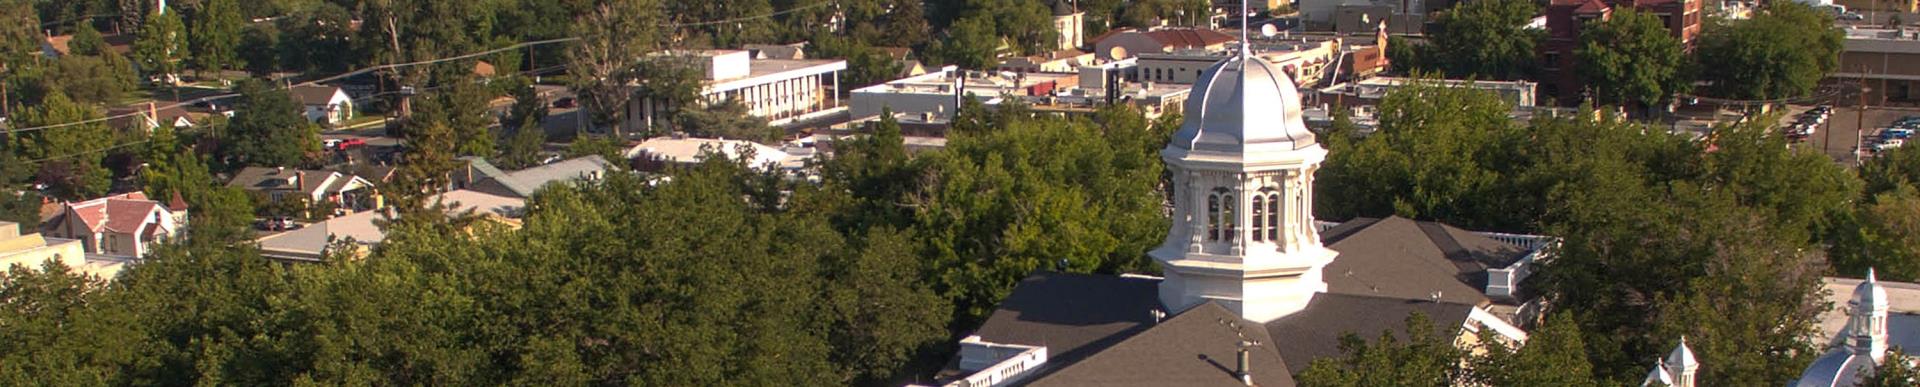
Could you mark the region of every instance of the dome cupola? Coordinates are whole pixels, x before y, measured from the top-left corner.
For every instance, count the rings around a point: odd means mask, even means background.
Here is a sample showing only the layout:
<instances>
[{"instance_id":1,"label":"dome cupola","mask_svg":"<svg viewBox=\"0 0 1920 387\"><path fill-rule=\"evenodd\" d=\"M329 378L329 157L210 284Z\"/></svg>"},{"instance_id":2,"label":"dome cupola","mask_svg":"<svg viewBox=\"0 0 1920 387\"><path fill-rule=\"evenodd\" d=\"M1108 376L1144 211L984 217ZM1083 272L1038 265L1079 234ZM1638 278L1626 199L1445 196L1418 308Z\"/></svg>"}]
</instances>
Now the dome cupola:
<instances>
[{"instance_id":1,"label":"dome cupola","mask_svg":"<svg viewBox=\"0 0 1920 387\"><path fill-rule=\"evenodd\" d=\"M1242 153L1253 151L1286 151L1306 148L1315 144L1315 135L1305 127L1299 94L1291 78L1278 67L1256 56L1241 54L1215 64L1203 72L1194 85L1184 107L1184 122L1169 145L1197 152Z\"/></svg>"}]
</instances>

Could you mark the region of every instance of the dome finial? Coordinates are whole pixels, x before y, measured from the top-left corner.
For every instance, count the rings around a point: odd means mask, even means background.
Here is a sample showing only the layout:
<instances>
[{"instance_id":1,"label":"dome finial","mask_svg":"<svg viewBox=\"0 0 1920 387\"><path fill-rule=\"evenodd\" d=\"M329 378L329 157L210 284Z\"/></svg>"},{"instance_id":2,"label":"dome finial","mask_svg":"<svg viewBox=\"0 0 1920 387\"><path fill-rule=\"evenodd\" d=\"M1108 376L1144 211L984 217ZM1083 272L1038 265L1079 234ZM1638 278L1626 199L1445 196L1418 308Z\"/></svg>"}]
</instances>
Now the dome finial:
<instances>
[{"instance_id":1,"label":"dome finial","mask_svg":"<svg viewBox=\"0 0 1920 387\"><path fill-rule=\"evenodd\" d=\"M1250 7L1248 0L1242 0L1240 12L1241 14L1241 37L1240 41L1241 45L1239 55L1244 64L1244 60L1250 55L1251 45L1248 30L1250 29L1248 16Z\"/></svg>"},{"instance_id":2,"label":"dome finial","mask_svg":"<svg viewBox=\"0 0 1920 387\"><path fill-rule=\"evenodd\" d=\"M1870 267L1868 275L1866 281L1869 282L1877 282L1876 276L1874 268Z\"/></svg>"}]
</instances>

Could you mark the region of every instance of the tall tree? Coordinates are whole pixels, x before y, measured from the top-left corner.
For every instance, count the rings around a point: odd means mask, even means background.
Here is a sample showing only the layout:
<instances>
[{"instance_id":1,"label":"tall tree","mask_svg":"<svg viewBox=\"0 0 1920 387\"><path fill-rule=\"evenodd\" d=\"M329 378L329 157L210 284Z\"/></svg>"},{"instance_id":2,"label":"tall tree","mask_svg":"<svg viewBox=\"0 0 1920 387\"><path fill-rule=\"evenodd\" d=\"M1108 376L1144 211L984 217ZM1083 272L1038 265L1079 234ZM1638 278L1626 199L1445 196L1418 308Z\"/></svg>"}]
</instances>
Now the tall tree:
<instances>
[{"instance_id":1,"label":"tall tree","mask_svg":"<svg viewBox=\"0 0 1920 387\"><path fill-rule=\"evenodd\" d=\"M675 118L676 126L682 133L699 137L735 139L765 143L777 143L783 132L768 125L765 119L750 114L746 106L737 100L730 99L701 109L681 109Z\"/></svg>"},{"instance_id":2,"label":"tall tree","mask_svg":"<svg viewBox=\"0 0 1920 387\"><path fill-rule=\"evenodd\" d=\"M165 84L170 84L179 71L182 62L188 55L188 35L178 13L167 9L159 9L143 22L133 48L134 55L142 71L150 78Z\"/></svg>"},{"instance_id":3,"label":"tall tree","mask_svg":"<svg viewBox=\"0 0 1920 387\"><path fill-rule=\"evenodd\" d=\"M1433 61L1428 69L1443 71L1451 78L1470 78L1508 80L1520 79L1533 74L1537 61L1537 46L1545 37L1543 31L1526 27L1527 23L1537 12L1538 8L1534 2L1525 0L1493 0L1461 3L1450 10L1440 14L1426 44L1406 47L1428 50ZM1405 65L1418 66L1418 62L1410 62ZM1388 44L1389 50L1396 49L1394 44Z\"/></svg>"},{"instance_id":4,"label":"tall tree","mask_svg":"<svg viewBox=\"0 0 1920 387\"><path fill-rule=\"evenodd\" d=\"M1002 42L1000 37L995 34L995 26L993 18L985 16L973 16L957 20L946 32L946 37L934 47L934 54L943 62L957 65L967 69L988 69L997 64L998 50Z\"/></svg>"},{"instance_id":5,"label":"tall tree","mask_svg":"<svg viewBox=\"0 0 1920 387\"><path fill-rule=\"evenodd\" d=\"M446 125L452 129L456 145L453 150L457 156L492 156L494 149L494 136L492 128L498 124L490 107L490 103L494 96L493 90L473 79L462 79L456 81L444 92L436 97L444 112Z\"/></svg>"},{"instance_id":6,"label":"tall tree","mask_svg":"<svg viewBox=\"0 0 1920 387\"><path fill-rule=\"evenodd\" d=\"M636 70L640 60L656 49L661 33L657 27L663 23L662 6L657 0L610 0L596 6L573 22L572 32L579 38L566 53L568 73L572 76L572 87L579 92L595 126L612 127L615 137L619 137L620 127L626 118L626 107L634 92L628 85L643 77Z\"/></svg>"},{"instance_id":7,"label":"tall tree","mask_svg":"<svg viewBox=\"0 0 1920 387\"><path fill-rule=\"evenodd\" d=\"M235 115L221 134L223 144L231 146L231 151L224 153L230 166L297 167L320 151L319 128L302 115L301 106L284 90L274 88L260 81L244 81L237 87L240 94Z\"/></svg>"},{"instance_id":8,"label":"tall tree","mask_svg":"<svg viewBox=\"0 0 1920 387\"><path fill-rule=\"evenodd\" d=\"M1573 387L1598 385L1586 355L1586 348L1577 324L1570 315L1562 313L1550 317L1543 326L1529 333L1528 340L1517 350L1485 334L1478 348L1482 350L1471 358L1470 364L1472 379L1490 386L1566 386Z\"/></svg>"},{"instance_id":9,"label":"tall tree","mask_svg":"<svg viewBox=\"0 0 1920 387\"><path fill-rule=\"evenodd\" d=\"M1772 99L1803 95L1811 91L1828 74L1837 70L1840 50L1844 41L1844 32L1833 27L1833 18L1825 12L1799 3L1785 2L1769 5L1750 18L1712 25L1702 34L1695 54L1702 68L1713 71L1700 71L1700 76L1711 85L1710 90L1723 97L1743 99Z\"/></svg>"},{"instance_id":10,"label":"tall tree","mask_svg":"<svg viewBox=\"0 0 1920 387\"><path fill-rule=\"evenodd\" d=\"M1501 144L1518 131L1508 117L1511 107L1490 92L1418 82L1390 93L1379 103L1379 130L1345 149L1333 149L1319 179L1319 195L1342 199L1318 201L1318 215L1331 219L1396 215L1418 219L1441 219L1467 228L1521 231L1534 216L1511 213L1512 206L1504 195L1495 195L1508 148Z\"/></svg>"},{"instance_id":11,"label":"tall tree","mask_svg":"<svg viewBox=\"0 0 1920 387\"><path fill-rule=\"evenodd\" d=\"M1589 83L1595 102L1625 106L1632 104L1647 106L1666 102L1672 95L1688 91L1690 80L1685 73L1687 62L1680 43L1654 15L1629 9L1621 9L1613 13L1611 18L1583 32L1575 54L1581 76Z\"/></svg>"},{"instance_id":12,"label":"tall tree","mask_svg":"<svg viewBox=\"0 0 1920 387\"><path fill-rule=\"evenodd\" d=\"M243 31L243 20L235 0L207 0L201 6L193 25L192 42L192 54L196 70L216 72L241 68L240 55L238 51Z\"/></svg>"},{"instance_id":13,"label":"tall tree","mask_svg":"<svg viewBox=\"0 0 1920 387\"><path fill-rule=\"evenodd\" d=\"M16 156L38 164L38 181L48 185L53 196L68 200L81 200L105 194L112 174L101 164L105 149L114 145L113 135L102 122L86 122L100 117L93 110L75 103L56 90L39 105L24 109L14 119L14 123L23 127L35 127L82 122L86 123L42 129L18 134L12 139Z\"/></svg>"}]
</instances>

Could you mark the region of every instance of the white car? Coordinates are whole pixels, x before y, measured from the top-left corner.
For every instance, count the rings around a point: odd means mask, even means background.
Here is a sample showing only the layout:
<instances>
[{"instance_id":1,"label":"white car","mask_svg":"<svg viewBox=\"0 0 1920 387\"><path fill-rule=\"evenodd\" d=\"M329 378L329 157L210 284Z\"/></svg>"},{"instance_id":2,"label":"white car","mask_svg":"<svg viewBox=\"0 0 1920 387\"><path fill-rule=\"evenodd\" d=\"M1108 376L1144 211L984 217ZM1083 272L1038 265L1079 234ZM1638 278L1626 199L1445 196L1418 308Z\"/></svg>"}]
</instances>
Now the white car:
<instances>
[{"instance_id":1,"label":"white car","mask_svg":"<svg viewBox=\"0 0 1920 387\"><path fill-rule=\"evenodd\" d=\"M1899 139L1890 139L1874 145L1875 151L1884 151L1901 147L1904 143L1904 141Z\"/></svg>"}]
</instances>

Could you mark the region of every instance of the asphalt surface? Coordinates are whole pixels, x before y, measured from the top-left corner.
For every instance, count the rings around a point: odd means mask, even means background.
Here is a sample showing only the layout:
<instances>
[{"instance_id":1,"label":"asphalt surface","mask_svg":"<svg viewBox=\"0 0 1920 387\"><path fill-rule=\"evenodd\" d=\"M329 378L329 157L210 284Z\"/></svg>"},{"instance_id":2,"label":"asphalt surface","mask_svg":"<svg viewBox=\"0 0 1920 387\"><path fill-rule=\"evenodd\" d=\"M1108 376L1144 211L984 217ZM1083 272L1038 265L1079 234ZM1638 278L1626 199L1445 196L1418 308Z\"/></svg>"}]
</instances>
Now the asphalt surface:
<instances>
[{"instance_id":1,"label":"asphalt surface","mask_svg":"<svg viewBox=\"0 0 1920 387\"><path fill-rule=\"evenodd\" d=\"M1872 138L1878 130L1905 116L1920 116L1920 108L1869 107L1864 113L1859 109L1851 107L1838 107L1823 126L1802 146L1810 146L1819 149L1837 162L1853 166L1856 162L1854 150L1862 136Z\"/></svg>"}]
</instances>

